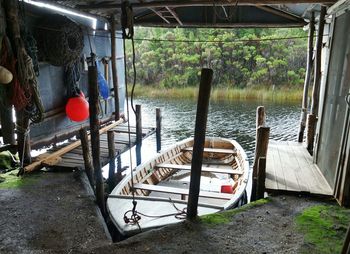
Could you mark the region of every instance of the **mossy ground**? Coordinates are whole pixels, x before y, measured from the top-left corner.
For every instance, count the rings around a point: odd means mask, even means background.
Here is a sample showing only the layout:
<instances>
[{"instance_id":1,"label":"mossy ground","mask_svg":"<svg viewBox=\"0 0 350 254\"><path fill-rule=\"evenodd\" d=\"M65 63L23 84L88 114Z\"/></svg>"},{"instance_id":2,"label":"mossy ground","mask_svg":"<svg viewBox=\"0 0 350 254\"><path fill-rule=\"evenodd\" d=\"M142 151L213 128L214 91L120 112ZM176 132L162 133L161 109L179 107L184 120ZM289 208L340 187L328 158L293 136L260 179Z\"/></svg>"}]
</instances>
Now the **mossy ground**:
<instances>
[{"instance_id":1,"label":"mossy ground","mask_svg":"<svg viewBox=\"0 0 350 254\"><path fill-rule=\"evenodd\" d=\"M18 169L16 169L3 174L0 174L0 189L18 188L21 187L31 185L37 182L38 178L38 174L34 174L22 176L17 176L18 173Z\"/></svg>"},{"instance_id":2,"label":"mossy ground","mask_svg":"<svg viewBox=\"0 0 350 254\"><path fill-rule=\"evenodd\" d=\"M261 199L256 201L235 209L227 210L222 212L206 215L200 217L200 222L207 225L212 226L229 223L232 219L233 216L241 212L248 210L248 209L268 203L271 200L267 199Z\"/></svg>"},{"instance_id":3,"label":"mossy ground","mask_svg":"<svg viewBox=\"0 0 350 254\"><path fill-rule=\"evenodd\" d=\"M304 241L305 243L302 249L302 253L340 253L344 239L345 234L350 222L350 209L343 208L336 205L318 205L305 209L300 215L296 217L296 221L297 229L304 234Z\"/></svg>"}]
</instances>

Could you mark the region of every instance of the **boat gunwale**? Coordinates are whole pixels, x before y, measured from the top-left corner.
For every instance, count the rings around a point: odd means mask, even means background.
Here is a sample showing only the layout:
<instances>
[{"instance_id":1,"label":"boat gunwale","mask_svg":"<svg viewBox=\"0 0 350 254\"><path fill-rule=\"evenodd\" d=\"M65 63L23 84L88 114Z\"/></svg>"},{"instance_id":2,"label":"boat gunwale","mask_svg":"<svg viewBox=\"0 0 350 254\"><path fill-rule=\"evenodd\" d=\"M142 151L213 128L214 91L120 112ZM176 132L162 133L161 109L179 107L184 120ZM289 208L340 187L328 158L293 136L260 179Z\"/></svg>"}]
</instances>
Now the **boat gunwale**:
<instances>
[{"instance_id":1,"label":"boat gunwale","mask_svg":"<svg viewBox=\"0 0 350 254\"><path fill-rule=\"evenodd\" d=\"M243 174L241 177L240 175L241 181L235 194L233 194L231 199L226 202L223 206L223 211L234 207L239 201L243 195L246 189L249 179L249 175L251 174L249 166L248 158L244 150L241 146L237 141L219 137L207 137L205 140L209 142L213 140L226 142L232 144L237 151L237 155L235 155L236 159L240 154L242 160L241 165L243 169ZM133 171L134 178L137 173L138 173L145 168L145 166L153 163L162 156L167 153L178 148L183 149L190 146L186 144L190 144L192 140L192 146L193 144L193 138L191 137L175 144L164 151L162 151L151 159L143 163L135 168ZM113 190L110 195L123 195L119 194L122 190L128 183L131 179L131 175L129 172L122 180ZM173 157L170 159L177 157L180 153ZM127 194L123 196L128 196Z\"/></svg>"}]
</instances>

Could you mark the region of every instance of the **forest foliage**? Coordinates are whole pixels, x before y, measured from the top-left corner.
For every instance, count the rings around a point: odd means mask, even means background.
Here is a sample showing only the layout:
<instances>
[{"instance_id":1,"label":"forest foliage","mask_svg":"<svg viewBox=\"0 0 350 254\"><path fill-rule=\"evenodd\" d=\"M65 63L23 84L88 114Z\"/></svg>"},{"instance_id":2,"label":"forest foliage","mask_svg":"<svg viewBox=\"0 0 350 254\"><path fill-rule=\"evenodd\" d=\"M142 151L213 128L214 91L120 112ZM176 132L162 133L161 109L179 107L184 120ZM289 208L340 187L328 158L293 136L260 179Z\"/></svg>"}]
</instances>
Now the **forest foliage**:
<instances>
[{"instance_id":1,"label":"forest foliage","mask_svg":"<svg viewBox=\"0 0 350 254\"><path fill-rule=\"evenodd\" d=\"M212 68L214 72L213 86L220 88L254 88L263 86L277 88L282 87L295 88L302 87L305 73L307 46L307 33L300 28L256 29L185 29L177 28L173 29L157 28L137 28L135 32L135 62L137 73L136 83L141 85L168 88L176 88L196 86L199 82L201 68ZM129 40L126 45L127 55L127 65L129 80L133 78L132 65L132 47Z\"/></svg>"}]
</instances>

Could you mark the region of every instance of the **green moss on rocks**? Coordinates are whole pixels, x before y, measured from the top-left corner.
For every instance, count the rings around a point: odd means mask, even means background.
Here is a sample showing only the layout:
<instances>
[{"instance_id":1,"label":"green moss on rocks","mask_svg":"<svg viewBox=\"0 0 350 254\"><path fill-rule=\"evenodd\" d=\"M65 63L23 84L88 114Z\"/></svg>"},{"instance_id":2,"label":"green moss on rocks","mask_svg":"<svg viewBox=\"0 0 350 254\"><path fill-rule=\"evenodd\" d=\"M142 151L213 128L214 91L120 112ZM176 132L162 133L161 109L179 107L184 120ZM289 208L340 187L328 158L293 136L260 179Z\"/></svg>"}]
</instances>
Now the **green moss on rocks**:
<instances>
[{"instance_id":1,"label":"green moss on rocks","mask_svg":"<svg viewBox=\"0 0 350 254\"><path fill-rule=\"evenodd\" d=\"M261 199L256 201L235 209L228 210L212 214L205 215L200 217L200 222L207 225L214 226L224 224L231 222L233 216L237 214L245 211L254 207L263 205L269 202L271 200L267 199Z\"/></svg>"},{"instance_id":2,"label":"green moss on rocks","mask_svg":"<svg viewBox=\"0 0 350 254\"><path fill-rule=\"evenodd\" d=\"M302 253L340 253L347 228L350 222L350 210L340 207L337 205L318 205L305 209L300 215L296 217L296 221L297 229L304 234L304 240L305 244L303 246Z\"/></svg>"}]
</instances>

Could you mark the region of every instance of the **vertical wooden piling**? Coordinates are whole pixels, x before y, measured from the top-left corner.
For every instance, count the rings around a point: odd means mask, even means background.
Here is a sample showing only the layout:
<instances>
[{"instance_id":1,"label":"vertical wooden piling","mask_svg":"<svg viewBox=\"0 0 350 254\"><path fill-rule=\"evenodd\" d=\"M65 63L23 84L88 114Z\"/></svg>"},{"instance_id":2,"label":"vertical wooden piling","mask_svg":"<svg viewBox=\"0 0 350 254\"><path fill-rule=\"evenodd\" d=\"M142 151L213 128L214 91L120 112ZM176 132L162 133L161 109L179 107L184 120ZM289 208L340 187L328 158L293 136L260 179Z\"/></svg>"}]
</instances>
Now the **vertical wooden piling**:
<instances>
[{"instance_id":1,"label":"vertical wooden piling","mask_svg":"<svg viewBox=\"0 0 350 254\"><path fill-rule=\"evenodd\" d=\"M307 135L308 139L307 140L307 148L310 153L313 153L314 140L316 128L318 112L319 100L320 87L321 79L321 59L322 47L324 28L325 21L326 7L321 5L321 13L320 11L318 30L316 41L315 65L314 76L312 99L310 114L312 116L308 117L311 121L308 121L308 129L309 133Z\"/></svg>"},{"instance_id":2,"label":"vertical wooden piling","mask_svg":"<svg viewBox=\"0 0 350 254\"><path fill-rule=\"evenodd\" d=\"M197 217L198 199L200 188L200 183L202 162L203 156L207 118L209 102L213 72L211 69L202 69L201 76L198 99L196 119L195 128L194 138L193 153L191 165L191 175L189 193L187 208L187 219L193 220Z\"/></svg>"},{"instance_id":3,"label":"vertical wooden piling","mask_svg":"<svg viewBox=\"0 0 350 254\"><path fill-rule=\"evenodd\" d=\"M266 119L265 110L264 106L259 106L257 107L256 116L256 128L261 127L259 126L264 126L265 124Z\"/></svg>"},{"instance_id":4,"label":"vertical wooden piling","mask_svg":"<svg viewBox=\"0 0 350 254\"><path fill-rule=\"evenodd\" d=\"M346 233L342 248L341 254L349 254L350 252L350 226L349 226Z\"/></svg>"},{"instance_id":5,"label":"vertical wooden piling","mask_svg":"<svg viewBox=\"0 0 350 254\"><path fill-rule=\"evenodd\" d=\"M253 183L252 187L251 200L254 201L256 200L257 186L257 171L259 159L261 157L265 157L267 156L267 152L269 139L270 128L261 126L257 128L257 137L255 149L255 153L253 167Z\"/></svg>"},{"instance_id":6,"label":"vertical wooden piling","mask_svg":"<svg viewBox=\"0 0 350 254\"><path fill-rule=\"evenodd\" d=\"M311 75L313 63L313 40L315 28L315 21L314 12L311 12L311 17L309 25L308 44L308 51L307 58L306 73L304 83L302 106L300 124L298 136L298 142L303 142L305 128L306 126L307 115L308 101L308 95L309 85L311 82Z\"/></svg>"},{"instance_id":7,"label":"vertical wooden piling","mask_svg":"<svg viewBox=\"0 0 350 254\"><path fill-rule=\"evenodd\" d=\"M4 144L9 144L14 145L15 143L14 129L14 125L12 111L12 107L8 107L4 106L5 107L0 107L0 111L1 127L2 135Z\"/></svg>"},{"instance_id":8,"label":"vertical wooden piling","mask_svg":"<svg viewBox=\"0 0 350 254\"><path fill-rule=\"evenodd\" d=\"M18 148L18 152L21 160L26 164L31 164L31 150L29 132L30 122L28 113L24 109L16 111L17 138ZM12 48L14 53L21 49L21 36L19 23L18 6L18 1L3 1L6 17L6 21L8 33L7 33L10 39L13 43ZM24 77L19 76L19 80L24 79Z\"/></svg>"},{"instance_id":9,"label":"vertical wooden piling","mask_svg":"<svg viewBox=\"0 0 350 254\"><path fill-rule=\"evenodd\" d=\"M91 140L91 144L93 164L95 174L96 188L96 195L97 203L99 206L103 215L106 215L104 195L104 190L101 166L100 159L100 140L99 131L100 125L98 117L98 110L99 96L97 80L97 68L94 59L92 61L93 63L91 67L90 65L88 69L89 93L89 104L90 124Z\"/></svg>"},{"instance_id":10,"label":"vertical wooden piling","mask_svg":"<svg viewBox=\"0 0 350 254\"><path fill-rule=\"evenodd\" d=\"M114 94L115 115L115 121L118 121L120 117L119 98L118 83L117 76L116 57L116 37L115 39L116 26L115 17L112 15L110 19L110 23L111 43L111 60L112 66L111 64L112 70L112 78Z\"/></svg>"},{"instance_id":11,"label":"vertical wooden piling","mask_svg":"<svg viewBox=\"0 0 350 254\"><path fill-rule=\"evenodd\" d=\"M141 157L142 138L142 124L141 109L141 105L136 105L136 161L137 165L140 165L142 160Z\"/></svg>"},{"instance_id":12,"label":"vertical wooden piling","mask_svg":"<svg viewBox=\"0 0 350 254\"><path fill-rule=\"evenodd\" d=\"M79 131L79 137L80 137L83 154L84 163L85 167L85 170L91 186L93 187L94 185L94 171L92 163L91 155L88 141L88 137L86 129L82 128Z\"/></svg>"},{"instance_id":13,"label":"vertical wooden piling","mask_svg":"<svg viewBox=\"0 0 350 254\"><path fill-rule=\"evenodd\" d=\"M161 149L161 123L162 119L161 112L160 108L156 108L156 143L157 151L158 153Z\"/></svg>"},{"instance_id":14,"label":"vertical wooden piling","mask_svg":"<svg viewBox=\"0 0 350 254\"><path fill-rule=\"evenodd\" d=\"M109 162L109 172L108 181L109 189L112 190L115 186L115 163L115 155L116 155L114 139L114 132L113 130L109 130L107 133L108 144Z\"/></svg>"},{"instance_id":15,"label":"vertical wooden piling","mask_svg":"<svg viewBox=\"0 0 350 254\"><path fill-rule=\"evenodd\" d=\"M264 198L265 187L266 171L266 157L260 157L258 161L257 172L257 180L256 195L256 199L260 199Z\"/></svg>"}]
</instances>

